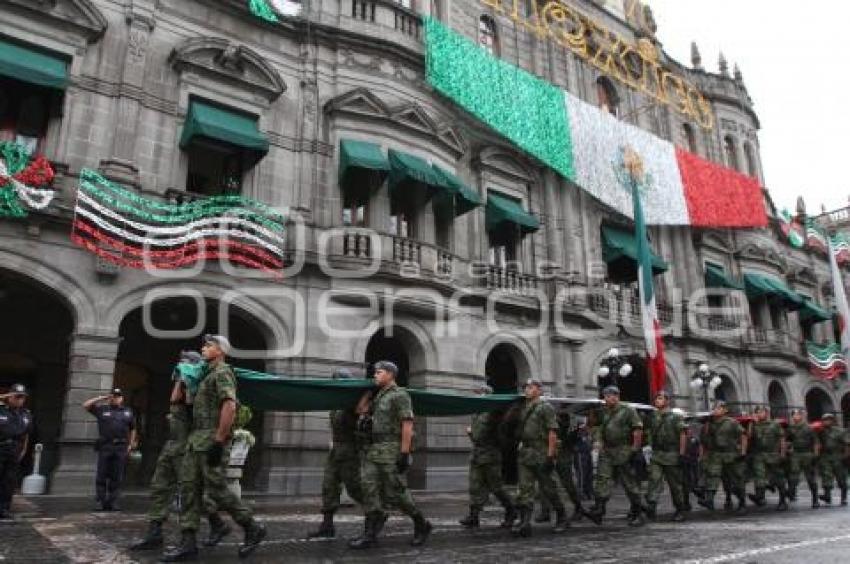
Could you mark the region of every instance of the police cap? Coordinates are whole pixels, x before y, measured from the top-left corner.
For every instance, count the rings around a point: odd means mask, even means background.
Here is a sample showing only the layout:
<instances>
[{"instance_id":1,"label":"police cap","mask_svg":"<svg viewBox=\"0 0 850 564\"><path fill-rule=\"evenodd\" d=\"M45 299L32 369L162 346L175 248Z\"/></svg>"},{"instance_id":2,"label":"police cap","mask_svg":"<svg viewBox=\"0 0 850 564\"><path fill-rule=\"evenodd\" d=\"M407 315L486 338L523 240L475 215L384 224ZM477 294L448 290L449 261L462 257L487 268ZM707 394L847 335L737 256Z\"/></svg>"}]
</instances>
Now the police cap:
<instances>
[{"instance_id":1,"label":"police cap","mask_svg":"<svg viewBox=\"0 0 850 564\"><path fill-rule=\"evenodd\" d=\"M28 391L24 385L20 383L16 383L11 386L9 390L9 394L14 395L28 395Z\"/></svg>"}]
</instances>

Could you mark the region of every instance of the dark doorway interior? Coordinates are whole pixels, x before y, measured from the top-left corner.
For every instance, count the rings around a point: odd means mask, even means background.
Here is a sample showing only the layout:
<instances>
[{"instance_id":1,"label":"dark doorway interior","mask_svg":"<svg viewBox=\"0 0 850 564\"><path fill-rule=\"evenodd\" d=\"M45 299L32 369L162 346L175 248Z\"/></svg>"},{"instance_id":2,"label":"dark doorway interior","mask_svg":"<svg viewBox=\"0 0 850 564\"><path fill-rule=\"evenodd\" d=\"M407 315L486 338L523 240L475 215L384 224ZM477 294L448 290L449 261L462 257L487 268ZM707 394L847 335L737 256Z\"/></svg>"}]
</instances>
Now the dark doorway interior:
<instances>
[{"instance_id":1,"label":"dark doorway interior","mask_svg":"<svg viewBox=\"0 0 850 564\"><path fill-rule=\"evenodd\" d=\"M622 401L637 403L647 404L651 403L648 375L646 367L646 359L641 355L635 354L625 358L632 367L632 373L625 377L618 377L617 382L620 389Z\"/></svg>"},{"instance_id":2,"label":"dark doorway interior","mask_svg":"<svg viewBox=\"0 0 850 564\"><path fill-rule=\"evenodd\" d=\"M828 394L822 390L815 388L807 393L805 397L805 403L809 421L815 421L820 420L825 413L834 411L834 406L832 401Z\"/></svg>"},{"instance_id":3,"label":"dark doorway interior","mask_svg":"<svg viewBox=\"0 0 850 564\"><path fill-rule=\"evenodd\" d=\"M128 404L132 406L138 418L137 425L141 435L142 465L128 472L128 483L140 485L147 483L151 477L159 451L167 438L166 417L168 410L172 370L181 350L200 350L202 334L219 332L219 301L205 300L203 313L199 312L195 300L184 298L167 298L154 303L151 308L150 316L153 327L160 331L189 331L197 324L199 315L203 315L203 325L198 334L176 339L165 339L150 335L143 325L143 313L141 308L132 311L123 320L120 327L121 342L118 353L114 383L125 390ZM231 306L228 311L228 336L234 348L250 351L266 351L267 344L258 323ZM244 468L243 487L249 488L253 486L260 460L261 449L255 448L251 452ZM263 371L266 363L261 359L243 359L235 356L228 359L228 363L235 367ZM257 438L257 443L261 445L263 414L256 411L248 428Z\"/></svg>"},{"instance_id":4,"label":"dark doorway interior","mask_svg":"<svg viewBox=\"0 0 850 564\"><path fill-rule=\"evenodd\" d=\"M499 344L491 350L487 357L485 365L485 375L487 384L491 386L495 393L515 393L519 390L518 373L517 367L512 355L512 351L510 345L504 344Z\"/></svg>"},{"instance_id":5,"label":"dark doorway interior","mask_svg":"<svg viewBox=\"0 0 850 564\"><path fill-rule=\"evenodd\" d=\"M368 378L374 373L374 363L383 360L389 360L396 364L399 370L397 377L397 383L401 386L407 386L409 382L410 370L410 362L408 353L402 340L395 332L399 330L390 330L389 334L385 329L380 329L371 338L367 346L365 359Z\"/></svg>"}]
</instances>

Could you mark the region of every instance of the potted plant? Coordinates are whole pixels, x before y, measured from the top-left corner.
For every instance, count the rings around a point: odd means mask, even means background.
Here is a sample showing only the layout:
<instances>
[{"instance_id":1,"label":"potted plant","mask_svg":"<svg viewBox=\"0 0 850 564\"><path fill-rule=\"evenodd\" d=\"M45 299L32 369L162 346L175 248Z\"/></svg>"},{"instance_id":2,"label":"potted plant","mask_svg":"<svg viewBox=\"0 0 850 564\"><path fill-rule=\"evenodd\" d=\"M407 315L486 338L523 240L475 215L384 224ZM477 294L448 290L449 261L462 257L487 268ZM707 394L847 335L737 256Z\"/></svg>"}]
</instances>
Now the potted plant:
<instances>
[{"instance_id":1,"label":"potted plant","mask_svg":"<svg viewBox=\"0 0 850 564\"><path fill-rule=\"evenodd\" d=\"M251 420L253 415L252 411L248 406L240 405L236 415L229 457L226 472L226 476L228 483L228 487L239 497L241 497L241 486L240 481L243 474L243 469L249 452L256 442L256 438L246 427Z\"/></svg>"}]
</instances>

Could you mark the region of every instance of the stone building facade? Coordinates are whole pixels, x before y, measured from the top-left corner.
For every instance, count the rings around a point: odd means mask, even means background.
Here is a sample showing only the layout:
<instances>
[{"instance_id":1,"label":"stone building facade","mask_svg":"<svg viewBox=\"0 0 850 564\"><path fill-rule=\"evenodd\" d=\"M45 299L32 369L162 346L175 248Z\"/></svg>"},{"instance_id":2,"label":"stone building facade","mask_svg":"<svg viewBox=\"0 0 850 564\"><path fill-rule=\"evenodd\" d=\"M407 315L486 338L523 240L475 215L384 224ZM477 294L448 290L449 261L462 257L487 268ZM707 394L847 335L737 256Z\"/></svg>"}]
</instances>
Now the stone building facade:
<instances>
[{"instance_id":1,"label":"stone building facade","mask_svg":"<svg viewBox=\"0 0 850 564\"><path fill-rule=\"evenodd\" d=\"M53 492L86 490L93 480L95 422L79 406L87 398L121 385L139 414L144 458L133 479L144 482L162 441L171 366L179 349L197 345L201 332L226 330L237 347L264 353L233 358L236 365L277 373L326 377L341 366L360 374L380 356L399 361L407 385L466 390L487 379L502 389L514 389L531 374L542 376L551 394L595 396L599 361L612 346L632 357L637 370L623 386L632 400L647 399L647 379L637 355L642 346L634 286L611 278L602 259L602 227L629 224L575 186L535 162L432 91L425 80L422 17L431 14L505 59L699 155L761 178L759 122L740 73L721 61L719 73L706 71L695 48L691 67L666 58L663 63L698 86L709 100L716 127L708 130L604 77L574 55L521 29L487 3L474 0L303 0L300 15L272 24L250 14L247 0L1 0L0 40L66 62L67 84L60 88L39 87L19 77L0 76L0 138L29 143L55 164L57 199L46 211L0 223L0 385L23 379L33 390L32 400ZM666 339L669 385L681 407L697 410L702 400L688 385L697 366L705 361L724 378L718 394L741 404L769 403L780 409L807 404L815 413L846 406L850 386L825 384L809 377L802 339L833 340L830 322L807 326L775 300L722 297L740 308L739 315L689 314L705 284L706 262L719 266L733 279L750 272L771 276L826 306L831 286L825 257L788 247L772 221L769 229L726 231L652 227L653 248L671 267L656 279L664 320L673 327ZM290 212L287 246L291 261L282 280L235 275L214 264L190 276L164 276L108 265L69 242L79 173L91 168L147 197L179 202L213 193L221 186ZM419 157L451 172L483 197L494 192L510 198L540 222L540 229L489 234L484 206L448 219L428 198L393 194L381 179L352 195L342 188L338 172L342 141L361 141ZM294 493L317 492L328 438L324 414L264 413L252 423L262 445L252 455L248 475L258 491ZM418 420L415 485L436 489L465 489L465 419ZM181 146L180 139L192 103L207 103L252 120L270 148L257 160L225 144ZM568 1L623 37L653 39L654 23L617 2ZM172 333L155 339L145 325ZM775 213L765 190L767 212Z\"/></svg>"}]
</instances>

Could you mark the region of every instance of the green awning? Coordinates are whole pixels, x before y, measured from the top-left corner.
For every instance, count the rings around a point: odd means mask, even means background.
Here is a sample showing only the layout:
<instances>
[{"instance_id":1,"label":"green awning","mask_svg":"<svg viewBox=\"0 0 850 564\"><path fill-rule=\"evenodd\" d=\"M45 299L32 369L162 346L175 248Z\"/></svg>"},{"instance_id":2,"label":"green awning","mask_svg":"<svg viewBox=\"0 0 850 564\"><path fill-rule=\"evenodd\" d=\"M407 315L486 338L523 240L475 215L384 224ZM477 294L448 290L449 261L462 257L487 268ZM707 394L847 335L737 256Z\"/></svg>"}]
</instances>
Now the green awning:
<instances>
[{"instance_id":1,"label":"green awning","mask_svg":"<svg viewBox=\"0 0 850 564\"><path fill-rule=\"evenodd\" d=\"M455 215L462 215L478 206L482 205L483 201L476 191L466 185L455 175L443 169L436 165L431 165L436 175L441 181L440 187L445 189L445 193L438 197L438 202L453 201Z\"/></svg>"},{"instance_id":2,"label":"green awning","mask_svg":"<svg viewBox=\"0 0 850 564\"><path fill-rule=\"evenodd\" d=\"M707 263L705 273L705 288L722 288L734 290L744 290L744 285L736 281L725 273L725 271L721 268Z\"/></svg>"},{"instance_id":3,"label":"green awning","mask_svg":"<svg viewBox=\"0 0 850 564\"><path fill-rule=\"evenodd\" d=\"M799 310L803 305L804 301L802 297L797 293L793 291L783 282L771 276L753 273L745 273L744 278L745 290L748 298L756 298L765 297L769 299L776 299L782 302L788 310Z\"/></svg>"},{"instance_id":4,"label":"green awning","mask_svg":"<svg viewBox=\"0 0 850 564\"><path fill-rule=\"evenodd\" d=\"M238 395L241 402L256 410L302 412L344 409L354 406L364 392L374 388L373 380L357 379L335 380L290 378L239 369L235 369L238 380ZM522 396L515 394L497 394L482 396L462 393L449 390L430 390L408 388L415 416L457 416L489 411L510 405Z\"/></svg>"},{"instance_id":5,"label":"green awning","mask_svg":"<svg viewBox=\"0 0 850 564\"><path fill-rule=\"evenodd\" d=\"M799 317L801 323L810 324L814 324L833 320L833 316L831 313L817 304L811 299L803 296L804 302L798 313Z\"/></svg>"},{"instance_id":6,"label":"green awning","mask_svg":"<svg viewBox=\"0 0 850 564\"><path fill-rule=\"evenodd\" d=\"M388 153L390 166L389 181L390 190L393 191L411 182L417 182L432 187L441 185L441 179L439 179L430 164L425 160L417 156L397 150L390 149Z\"/></svg>"},{"instance_id":7,"label":"green awning","mask_svg":"<svg viewBox=\"0 0 850 564\"><path fill-rule=\"evenodd\" d=\"M50 54L14 43L0 40L0 75L8 77L31 84L61 90L66 88L68 81L68 60L62 56Z\"/></svg>"},{"instance_id":8,"label":"green awning","mask_svg":"<svg viewBox=\"0 0 850 564\"><path fill-rule=\"evenodd\" d=\"M340 141L339 170L339 183L348 195L356 195L362 198L367 198L370 191L377 188L382 184L390 169L389 161L382 151L379 145L363 141L344 139Z\"/></svg>"},{"instance_id":9,"label":"green awning","mask_svg":"<svg viewBox=\"0 0 850 564\"><path fill-rule=\"evenodd\" d=\"M239 147L258 156L263 156L269 151L269 143L265 136L258 130L256 117L251 116L198 101L192 99L180 140L180 147L185 148L197 138L205 138Z\"/></svg>"},{"instance_id":10,"label":"green awning","mask_svg":"<svg viewBox=\"0 0 850 564\"><path fill-rule=\"evenodd\" d=\"M486 206L486 229L491 232L500 230L508 226L514 226L518 228L522 234L530 233L539 230L540 226L539 220L533 215L525 210L518 201L490 193L492 194L488 194Z\"/></svg>"},{"instance_id":11,"label":"green awning","mask_svg":"<svg viewBox=\"0 0 850 564\"><path fill-rule=\"evenodd\" d=\"M631 282L637 280L637 274L638 252L634 232L603 225L602 232L602 258L607 263L609 278L616 281L625 282ZM651 258L653 275L658 275L668 270L669 265L652 251Z\"/></svg>"}]
</instances>

